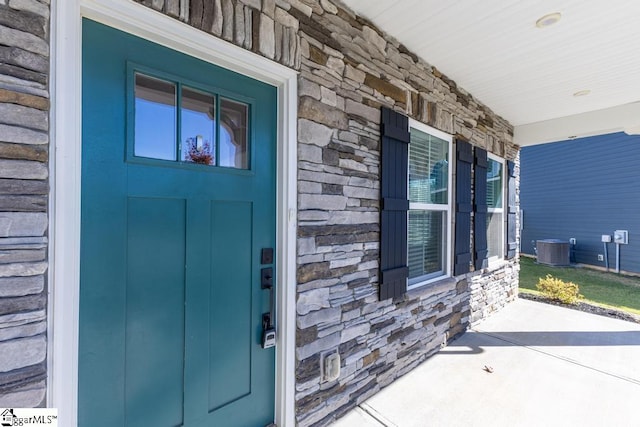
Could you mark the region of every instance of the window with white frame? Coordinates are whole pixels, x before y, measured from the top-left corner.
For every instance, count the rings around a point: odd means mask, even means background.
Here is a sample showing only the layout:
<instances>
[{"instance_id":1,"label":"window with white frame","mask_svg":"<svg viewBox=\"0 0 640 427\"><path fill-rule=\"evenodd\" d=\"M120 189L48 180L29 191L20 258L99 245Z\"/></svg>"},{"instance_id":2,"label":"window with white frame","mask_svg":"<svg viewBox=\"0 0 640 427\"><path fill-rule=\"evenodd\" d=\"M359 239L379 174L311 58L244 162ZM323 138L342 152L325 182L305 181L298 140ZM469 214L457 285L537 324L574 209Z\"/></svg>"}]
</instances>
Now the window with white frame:
<instances>
[{"instance_id":1,"label":"window with white frame","mask_svg":"<svg viewBox=\"0 0 640 427\"><path fill-rule=\"evenodd\" d=\"M487 177L487 238L488 260L490 262L502 259L504 249L504 200L503 196L504 190L504 160L501 159L491 154L488 154Z\"/></svg>"},{"instance_id":2,"label":"window with white frame","mask_svg":"<svg viewBox=\"0 0 640 427\"><path fill-rule=\"evenodd\" d=\"M420 286L450 274L450 254L451 231L448 225L451 217L451 174L450 161L452 140L451 136L423 124L410 120L409 166L409 177L408 181L409 189L408 236L407 242L408 250L409 288Z\"/></svg>"}]
</instances>

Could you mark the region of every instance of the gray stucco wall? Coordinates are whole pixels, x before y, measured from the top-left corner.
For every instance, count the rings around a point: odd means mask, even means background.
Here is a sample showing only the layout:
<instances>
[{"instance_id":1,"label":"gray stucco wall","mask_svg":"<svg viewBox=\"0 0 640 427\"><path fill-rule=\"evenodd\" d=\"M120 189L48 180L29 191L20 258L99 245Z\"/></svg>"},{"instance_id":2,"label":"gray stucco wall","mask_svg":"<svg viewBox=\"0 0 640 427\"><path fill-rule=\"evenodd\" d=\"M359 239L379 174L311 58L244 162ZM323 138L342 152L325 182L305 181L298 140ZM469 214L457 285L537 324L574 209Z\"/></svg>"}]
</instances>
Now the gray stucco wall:
<instances>
[{"instance_id":1,"label":"gray stucco wall","mask_svg":"<svg viewBox=\"0 0 640 427\"><path fill-rule=\"evenodd\" d=\"M523 220L522 253L534 254L532 241L550 238L568 240L576 237L575 262L604 267L606 262L598 260L598 254L605 255L601 235L613 235L615 230L629 230L629 245L621 245L620 268L625 271L640 273L640 177L640 135L629 136L623 132L523 148L521 154L522 173L521 177ZM615 243L608 244L610 266L615 268Z\"/></svg>"},{"instance_id":2,"label":"gray stucco wall","mask_svg":"<svg viewBox=\"0 0 640 427\"><path fill-rule=\"evenodd\" d=\"M0 5L0 407L38 406L44 403L46 368L46 300L48 183L49 101L49 1L1 0Z\"/></svg>"}]
</instances>

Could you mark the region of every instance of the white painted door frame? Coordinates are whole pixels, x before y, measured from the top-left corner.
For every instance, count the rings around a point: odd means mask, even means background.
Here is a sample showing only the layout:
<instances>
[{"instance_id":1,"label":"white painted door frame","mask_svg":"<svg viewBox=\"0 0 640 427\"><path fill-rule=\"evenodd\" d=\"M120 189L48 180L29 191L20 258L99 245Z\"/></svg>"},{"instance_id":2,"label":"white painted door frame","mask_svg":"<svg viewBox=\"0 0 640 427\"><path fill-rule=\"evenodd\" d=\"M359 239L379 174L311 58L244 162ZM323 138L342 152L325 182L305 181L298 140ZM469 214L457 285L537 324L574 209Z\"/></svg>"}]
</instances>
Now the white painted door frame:
<instances>
[{"instance_id":1,"label":"white painted door frame","mask_svg":"<svg viewBox=\"0 0 640 427\"><path fill-rule=\"evenodd\" d=\"M81 172L81 84L82 78L81 55L82 41L81 18L86 17L181 52L275 86L278 92L277 163L277 303L278 345L276 351L275 420L278 426L294 425L295 367L295 316L297 185L296 180L297 148L297 72L129 0L52 0L51 101L51 111L50 206L48 386L47 406L59 408L59 425L77 426L80 235Z\"/></svg>"}]
</instances>

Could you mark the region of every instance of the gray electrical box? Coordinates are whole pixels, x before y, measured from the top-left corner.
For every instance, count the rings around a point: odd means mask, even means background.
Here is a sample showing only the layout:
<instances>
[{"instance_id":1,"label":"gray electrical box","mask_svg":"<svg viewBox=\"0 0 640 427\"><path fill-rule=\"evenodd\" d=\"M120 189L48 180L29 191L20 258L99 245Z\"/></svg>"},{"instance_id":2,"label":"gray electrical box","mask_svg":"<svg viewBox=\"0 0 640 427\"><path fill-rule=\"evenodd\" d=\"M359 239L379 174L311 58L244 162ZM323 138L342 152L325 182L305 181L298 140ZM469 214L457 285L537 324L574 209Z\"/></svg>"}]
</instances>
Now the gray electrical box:
<instances>
[{"instance_id":1,"label":"gray electrical box","mask_svg":"<svg viewBox=\"0 0 640 427\"><path fill-rule=\"evenodd\" d=\"M611 235L602 235L601 237L601 241L605 243L609 243L613 240L612 239Z\"/></svg>"},{"instance_id":2,"label":"gray electrical box","mask_svg":"<svg viewBox=\"0 0 640 427\"><path fill-rule=\"evenodd\" d=\"M626 230L616 230L613 237L616 244L628 244L628 231Z\"/></svg>"}]
</instances>

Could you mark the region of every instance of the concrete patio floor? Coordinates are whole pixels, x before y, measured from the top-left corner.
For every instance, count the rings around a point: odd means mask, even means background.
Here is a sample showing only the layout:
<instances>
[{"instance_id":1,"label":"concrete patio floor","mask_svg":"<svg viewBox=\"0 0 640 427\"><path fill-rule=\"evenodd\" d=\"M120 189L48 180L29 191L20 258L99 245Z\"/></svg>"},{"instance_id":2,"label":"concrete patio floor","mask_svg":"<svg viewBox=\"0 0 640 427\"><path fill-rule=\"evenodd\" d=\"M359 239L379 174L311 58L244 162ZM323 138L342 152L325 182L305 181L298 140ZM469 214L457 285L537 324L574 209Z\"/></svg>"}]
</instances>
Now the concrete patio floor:
<instances>
[{"instance_id":1,"label":"concrete patio floor","mask_svg":"<svg viewBox=\"0 0 640 427\"><path fill-rule=\"evenodd\" d=\"M333 427L399 426L640 426L640 324L633 323L526 300L517 300L459 338L414 370L385 388L334 423ZM492 368L493 374L484 370L485 365Z\"/></svg>"}]
</instances>

